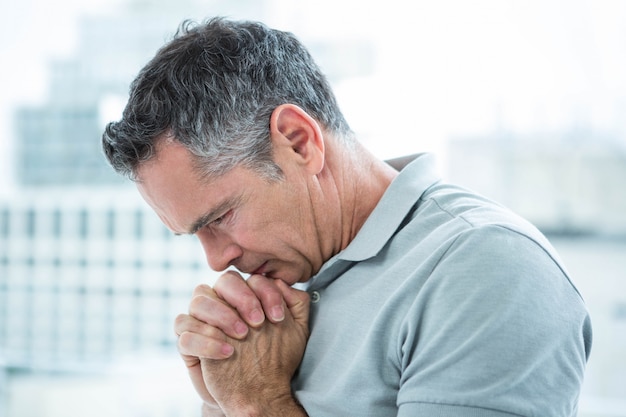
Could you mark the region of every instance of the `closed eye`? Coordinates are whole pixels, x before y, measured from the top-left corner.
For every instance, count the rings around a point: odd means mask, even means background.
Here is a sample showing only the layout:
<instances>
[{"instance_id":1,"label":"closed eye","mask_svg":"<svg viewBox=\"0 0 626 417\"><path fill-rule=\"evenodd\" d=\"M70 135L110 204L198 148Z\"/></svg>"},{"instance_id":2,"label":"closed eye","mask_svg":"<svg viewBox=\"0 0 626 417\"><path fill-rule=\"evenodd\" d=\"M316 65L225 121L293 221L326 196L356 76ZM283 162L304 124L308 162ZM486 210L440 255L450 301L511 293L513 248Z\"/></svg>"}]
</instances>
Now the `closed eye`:
<instances>
[{"instance_id":1,"label":"closed eye","mask_svg":"<svg viewBox=\"0 0 626 417\"><path fill-rule=\"evenodd\" d=\"M210 222L209 225L218 226L222 224L227 218L231 213L232 215L232 210L229 210L224 214Z\"/></svg>"},{"instance_id":2,"label":"closed eye","mask_svg":"<svg viewBox=\"0 0 626 417\"><path fill-rule=\"evenodd\" d=\"M188 230L188 234L194 234L203 228L220 225L232 215L233 209L239 205L240 197L236 197L227 200L221 203L216 207L197 219Z\"/></svg>"}]
</instances>

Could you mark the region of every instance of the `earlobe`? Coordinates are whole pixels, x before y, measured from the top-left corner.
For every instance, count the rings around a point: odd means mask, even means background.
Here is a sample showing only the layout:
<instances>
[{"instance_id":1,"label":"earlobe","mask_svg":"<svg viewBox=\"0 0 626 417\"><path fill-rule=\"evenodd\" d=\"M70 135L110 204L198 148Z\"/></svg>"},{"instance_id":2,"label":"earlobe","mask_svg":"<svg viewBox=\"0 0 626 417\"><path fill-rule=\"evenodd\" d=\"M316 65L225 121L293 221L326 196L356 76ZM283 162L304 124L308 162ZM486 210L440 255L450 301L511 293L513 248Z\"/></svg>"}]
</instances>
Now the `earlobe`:
<instances>
[{"instance_id":1,"label":"earlobe","mask_svg":"<svg viewBox=\"0 0 626 417\"><path fill-rule=\"evenodd\" d=\"M283 104L274 109L270 121L270 132L274 147L283 146L289 149L297 156L299 161L315 172L314 175L320 172L323 167L324 162L324 141L322 132L320 126L314 119L298 106L291 104Z\"/></svg>"}]
</instances>

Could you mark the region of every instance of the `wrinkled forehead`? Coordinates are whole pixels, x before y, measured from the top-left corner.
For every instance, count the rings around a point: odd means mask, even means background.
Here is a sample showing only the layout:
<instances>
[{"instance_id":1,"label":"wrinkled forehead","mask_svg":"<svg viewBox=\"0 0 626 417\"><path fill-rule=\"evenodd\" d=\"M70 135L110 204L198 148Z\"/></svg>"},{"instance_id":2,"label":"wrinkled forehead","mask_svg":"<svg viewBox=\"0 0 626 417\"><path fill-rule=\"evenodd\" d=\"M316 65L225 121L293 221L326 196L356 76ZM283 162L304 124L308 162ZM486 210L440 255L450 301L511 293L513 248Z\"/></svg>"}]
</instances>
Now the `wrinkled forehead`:
<instances>
[{"instance_id":1,"label":"wrinkled forehead","mask_svg":"<svg viewBox=\"0 0 626 417\"><path fill-rule=\"evenodd\" d=\"M137 169L137 175L136 186L141 196L169 228L176 232L183 232L188 229L190 223L215 197L211 191L214 187L200 178L195 169L194 156L182 145L175 141L168 141L161 144L152 158L142 163Z\"/></svg>"}]
</instances>

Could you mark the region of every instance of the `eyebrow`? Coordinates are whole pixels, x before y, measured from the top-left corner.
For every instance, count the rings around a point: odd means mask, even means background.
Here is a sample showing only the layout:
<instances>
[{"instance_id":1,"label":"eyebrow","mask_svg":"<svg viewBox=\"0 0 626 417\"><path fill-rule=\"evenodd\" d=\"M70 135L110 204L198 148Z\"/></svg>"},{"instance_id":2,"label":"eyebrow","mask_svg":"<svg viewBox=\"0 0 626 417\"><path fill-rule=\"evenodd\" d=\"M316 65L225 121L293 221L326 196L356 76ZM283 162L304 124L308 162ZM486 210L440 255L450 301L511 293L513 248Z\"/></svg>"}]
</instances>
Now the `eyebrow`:
<instances>
[{"instance_id":1,"label":"eyebrow","mask_svg":"<svg viewBox=\"0 0 626 417\"><path fill-rule=\"evenodd\" d=\"M218 205L205 214L203 215L193 222L187 233L192 235L196 233L203 227L216 219L220 217L231 208L236 205L238 199L228 199Z\"/></svg>"}]
</instances>

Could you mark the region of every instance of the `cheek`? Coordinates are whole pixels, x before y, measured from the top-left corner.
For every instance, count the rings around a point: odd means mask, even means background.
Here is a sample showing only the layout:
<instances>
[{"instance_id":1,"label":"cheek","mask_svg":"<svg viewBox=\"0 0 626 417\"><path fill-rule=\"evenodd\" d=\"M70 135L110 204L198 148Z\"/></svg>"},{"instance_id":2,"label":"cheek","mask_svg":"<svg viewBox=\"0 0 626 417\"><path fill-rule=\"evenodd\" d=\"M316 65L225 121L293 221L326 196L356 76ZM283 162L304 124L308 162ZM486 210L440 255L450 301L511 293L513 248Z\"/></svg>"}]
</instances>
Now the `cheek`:
<instances>
[{"instance_id":1,"label":"cheek","mask_svg":"<svg viewBox=\"0 0 626 417\"><path fill-rule=\"evenodd\" d=\"M274 256L285 257L293 257L288 254L295 251L300 253L302 248L307 246L307 236L302 236L300 230L292 227L288 227L287 223L280 220L275 220L272 222L265 222L250 224L240 223L232 229L232 236L236 243L245 250L257 253L273 254Z\"/></svg>"},{"instance_id":2,"label":"cheek","mask_svg":"<svg viewBox=\"0 0 626 417\"><path fill-rule=\"evenodd\" d=\"M315 245L315 233L307 233L306 219L300 211L299 205L289 200L282 194L278 192L271 193L276 200L269 201L265 200L263 205L257 205L254 209L246 207L245 209L238 211L231 226L232 236L242 248L252 252L272 254L277 257L284 258L293 258L299 256L295 252L305 256L311 249L311 245ZM274 203L281 200L280 204Z\"/></svg>"},{"instance_id":3,"label":"cheek","mask_svg":"<svg viewBox=\"0 0 626 417\"><path fill-rule=\"evenodd\" d=\"M269 226L262 223L254 222L248 222L238 221L230 230L232 240L245 250L256 252L270 251L270 246L276 238L276 234Z\"/></svg>"}]
</instances>

